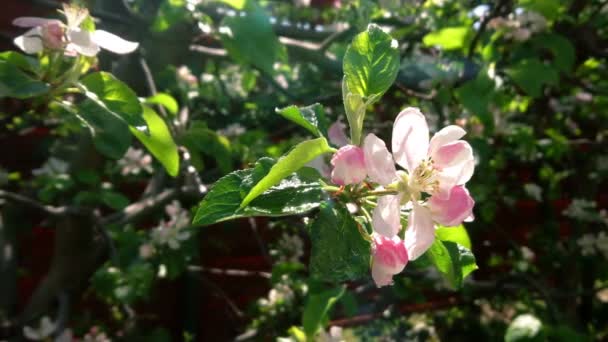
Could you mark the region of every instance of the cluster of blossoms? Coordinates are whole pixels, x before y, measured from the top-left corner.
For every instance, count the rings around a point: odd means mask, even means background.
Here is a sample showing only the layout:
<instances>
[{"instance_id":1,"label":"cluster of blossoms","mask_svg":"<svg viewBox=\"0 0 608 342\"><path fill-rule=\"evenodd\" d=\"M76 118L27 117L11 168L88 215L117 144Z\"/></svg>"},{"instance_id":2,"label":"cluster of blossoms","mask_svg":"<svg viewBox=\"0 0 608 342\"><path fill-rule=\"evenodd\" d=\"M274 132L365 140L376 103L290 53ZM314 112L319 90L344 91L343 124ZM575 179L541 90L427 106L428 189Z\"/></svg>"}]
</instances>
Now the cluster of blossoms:
<instances>
[{"instance_id":1,"label":"cluster of blossoms","mask_svg":"<svg viewBox=\"0 0 608 342\"><path fill-rule=\"evenodd\" d=\"M181 242L190 238L190 232L185 229L190 225L190 216L188 211L182 208L180 203L176 200L165 207L165 211L170 221L161 221L160 225L152 231L152 239L155 245L160 246L167 246L172 249L175 250L179 249ZM145 259L148 251L143 251L140 248L140 255Z\"/></svg>"},{"instance_id":2,"label":"cluster of blossoms","mask_svg":"<svg viewBox=\"0 0 608 342\"><path fill-rule=\"evenodd\" d=\"M138 43L125 40L113 34L103 30L90 31L82 27L83 22L90 17L87 9L68 5L64 5L63 13L66 19L66 23L56 19L50 19L35 17L20 17L13 20L13 25L30 29L24 34L14 39L14 43L23 51L31 54L41 52L46 49L51 50L64 50L66 55L82 55L90 57L96 56L101 48L120 54L124 54L132 52L138 47Z\"/></svg>"},{"instance_id":3,"label":"cluster of blossoms","mask_svg":"<svg viewBox=\"0 0 608 342\"><path fill-rule=\"evenodd\" d=\"M517 9L515 13L506 18L502 17L493 18L489 23L490 27L504 32L505 38L521 42L528 40L533 34L538 33L546 29L547 25L547 21L543 15L533 11L525 11L521 9Z\"/></svg>"},{"instance_id":4,"label":"cluster of blossoms","mask_svg":"<svg viewBox=\"0 0 608 342\"><path fill-rule=\"evenodd\" d=\"M129 147L127 151L123 157L117 161L118 166L120 167L120 171L123 176L130 175L138 175L143 172L150 174L153 172L152 161L152 157L144 151L140 149Z\"/></svg>"},{"instance_id":5,"label":"cluster of blossoms","mask_svg":"<svg viewBox=\"0 0 608 342\"><path fill-rule=\"evenodd\" d=\"M372 276L378 287L392 284L392 276L402 271L409 260L415 260L429 249L434 242L436 225L455 226L473 218L472 213L474 202L464 185L472 176L475 164L472 149L467 142L460 140L466 133L461 127L453 125L444 128L438 132L429 140L429 130L424 115L416 108L406 108L399 114L394 122L392 139L392 155L387 149L385 143L374 134L369 134L364 140L362 147L351 145L342 146L331 159L332 170L331 175L332 182L341 186L361 183L367 178L379 186L373 193L379 196L371 218L373 246ZM402 210L409 213L408 224L403 241L399 236L402 227L401 220ZM397 170L395 163L404 169Z\"/></svg>"}]
</instances>

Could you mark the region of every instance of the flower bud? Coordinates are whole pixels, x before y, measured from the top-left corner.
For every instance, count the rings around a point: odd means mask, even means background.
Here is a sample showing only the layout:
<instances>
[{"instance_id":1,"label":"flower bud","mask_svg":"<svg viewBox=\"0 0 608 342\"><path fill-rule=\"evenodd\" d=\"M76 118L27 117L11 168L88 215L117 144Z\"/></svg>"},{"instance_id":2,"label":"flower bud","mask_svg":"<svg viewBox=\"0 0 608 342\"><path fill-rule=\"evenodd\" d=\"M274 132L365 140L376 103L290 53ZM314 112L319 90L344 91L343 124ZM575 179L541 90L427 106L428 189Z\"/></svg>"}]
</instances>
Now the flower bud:
<instances>
[{"instance_id":1,"label":"flower bud","mask_svg":"<svg viewBox=\"0 0 608 342\"><path fill-rule=\"evenodd\" d=\"M54 22L50 22L44 25L43 24L41 31L42 35L42 39L45 47L56 50L63 49L64 37L64 31L60 23Z\"/></svg>"},{"instance_id":2,"label":"flower bud","mask_svg":"<svg viewBox=\"0 0 608 342\"><path fill-rule=\"evenodd\" d=\"M472 216L472 210L475 203L468 191L463 185L451 187L449 198L442 199L438 196L433 196L428 200L428 204L433 220L444 226L456 226L462 223L466 219Z\"/></svg>"},{"instance_id":3,"label":"flower bud","mask_svg":"<svg viewBox=\"0 0 608 342\"><path fill-rule=\"evenodd\" d=\"M404 244L399 237L388 238L378 234L373 234L374 245L373 247L372 276L377 286L380 287L392 284L393 280L392 279L393 275L400 273L404 268L408 261L408 254Z\"/></svg>"},{"instance_id":4,"label":"flower bud","mask_svg":"<svg viewBox=\"0 0 608 342\"><path fill-rule=\"evenodd\" d=\"M331 177L332 182L339 185L346 185L359 183L364 180L367 175L365 163L364 152L360 147L352 145L346 145L338 150L331 159L332 170Z\"/></svg>"}]
</instances>

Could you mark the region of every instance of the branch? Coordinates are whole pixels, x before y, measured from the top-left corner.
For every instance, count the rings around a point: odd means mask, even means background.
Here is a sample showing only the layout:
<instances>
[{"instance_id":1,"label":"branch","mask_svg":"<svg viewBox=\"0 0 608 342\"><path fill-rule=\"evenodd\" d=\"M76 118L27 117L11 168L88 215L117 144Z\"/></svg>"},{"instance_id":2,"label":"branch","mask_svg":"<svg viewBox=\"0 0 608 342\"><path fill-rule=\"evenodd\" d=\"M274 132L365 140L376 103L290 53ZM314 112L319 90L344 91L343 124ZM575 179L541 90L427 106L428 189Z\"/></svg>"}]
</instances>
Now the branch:
<instances>
[{"instance_id":1,"label":"branch","mask_svg":"<svg viewBox=\"0 0 608 342\"><path fill-rule=\"evenodd\" d=\"M507 4L508 0L499 0L499 1L494 8L490 14L485 17L481 23L479 28L470 44L467 56L469 58L471 58L474 52L479 40L484 32L490 20L498 16L501 9Z\"/></svg>"},{"instance_id":2,"label":"branch","mask_svg":"<svg viewBox=\"0 0 608 342\"><path fill-rule=\"evenodd\" d=\"M0 199L3 199L17 203L33 208L53 216L79 215L88 213L89 212L79 207L67 206L63 206L55 207L57 206L46 205L28 197L16 193L0 190Z\"/></svg>"},{"instance_id":3,"label":"branch","mask_svg":"<svg viewBox=\"0 0 608 342\"><path fill-rule=\"evenodd\" d=\"M266 279L270 279L272 275L268 272L258 271L243 270L233 269L226 269L207 267L192 265L188 266L188 271L195 272L204 272L216 275L230 276L241 277L261 277Z\"/></svg>"}]
</instances>

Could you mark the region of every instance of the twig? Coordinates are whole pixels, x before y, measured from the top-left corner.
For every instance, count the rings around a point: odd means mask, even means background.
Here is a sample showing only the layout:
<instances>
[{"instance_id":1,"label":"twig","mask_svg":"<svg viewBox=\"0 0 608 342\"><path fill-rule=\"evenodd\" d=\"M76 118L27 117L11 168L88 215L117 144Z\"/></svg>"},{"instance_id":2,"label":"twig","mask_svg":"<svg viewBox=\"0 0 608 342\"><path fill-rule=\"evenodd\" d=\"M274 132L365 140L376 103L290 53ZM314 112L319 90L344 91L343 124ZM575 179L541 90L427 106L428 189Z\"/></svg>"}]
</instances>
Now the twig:
<instances>
[{"instance_id":1,"label":"twig","mask_svg":"<svg viewBox=\"0 0 608 342\"><path fill-rule=\"evenodd\" d=\"M77 215L89 213L83 209L78 207L68 206L59 206L59 207L48 205L43 204L37 201L25 196L16 193L0 190L0 199L4 199L30 207L44 212L50 215L55 216Z\"/></svg>"},{"instance_id":2,"label":"twig","mask_svg":"<svg viewBox=\"0 0 608 342\"><path fill-rule=\"evenodd\" d=\"M478 29L469 47L467 58L471 58L474 52L479 40L484 32L490 20L497 16L502 8L507 4L508 0L500 0L489 15L485 16Z\"/></svg>"},{"instance_id":3,"label":"twig","mask_svg":"<svg viewBox=\"0 0 608 342\"><path fill-rule=\"evenodd\" d=\"M193 265L188 266L188 270L192 272L203 272L212 274L216 275L220 275L240 277L261 277L266 279L270 279L272 275L268 272L258 271L243 270L233 269L225 269L199 266Z\"/></svg>"},{"instance_id":4,"label":"twig","mask_svg":"<svg viewBox=\"0 0 608 342\"><path fill-rule=\"evenodd\" d=\"M201 53L208 56L215 57L226 57L228 54L226 50L225 49L217 48L213 48L200 45L198 45L192 44L194 45L190 45L190 50L193 51Z\"/></svg>"}]
</instances>

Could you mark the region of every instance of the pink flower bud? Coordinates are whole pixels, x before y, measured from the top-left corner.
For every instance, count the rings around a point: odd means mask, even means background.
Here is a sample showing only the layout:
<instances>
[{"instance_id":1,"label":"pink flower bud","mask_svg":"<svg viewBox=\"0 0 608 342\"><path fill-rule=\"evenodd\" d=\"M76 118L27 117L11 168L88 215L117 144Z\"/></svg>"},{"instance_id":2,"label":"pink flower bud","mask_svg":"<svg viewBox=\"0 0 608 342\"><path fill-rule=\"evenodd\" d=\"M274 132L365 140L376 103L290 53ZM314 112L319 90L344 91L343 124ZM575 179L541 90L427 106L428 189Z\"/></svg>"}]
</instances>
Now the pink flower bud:
<instances>
[{"instance_id":1,"label":"pink flower bud","mask_svg":"<svg viewBox=\"0 0 608 342\"><path fill-rule=\"evenodd\" d=\"M54 22L49 22L42 26L42 38L45 46L50 49L54 49L58 50L63 48L64 38L64 31L60 23Z\"/></svg>"},{"instance_id":2,"label":"pink flower bud","mask_svg":"<svg viewBox=\"0 0 608 342\"><path fill-rule=\"evenodd\" d=\"M472 210L475 203L468 191L463 185L451 187L449 198L443 199L438 196L432 196L428 201L428 205L430 209L433 220L444 226L456 226L462 223L466 219L472 216Z\"/></svg>"},{"instance_id":3,"label":"pink flower bud","mask_svg":"<svg viewBox=\"0 0 608 342\"><path fill-rule=\"evenodd\" d=\"M336 121L329 127L328 132L329 141L333 144L339 147L346 146L349 142L349 140L344 132L346 125L340 121Z\"/></svg>"},{"instance_id":4,"label":"pink flower bud","mask_svg":"<svg viewBox=\"0 0 608 342\"><path fill-rule=\"evenodd\" d=\"M360 147L352 145L346 145L338 150L331 159L331 164L333 167L331 174L331 179L333 183L340 185L354 184L359 183L364 180L367 175L365 163L365 159L363 150Z\"/></svg>"},{"instance_id":5,"label":"pink flower bud","mask_svg":"<svg viewBox=\"0 0 608 342\"><path fill-rule=\"evenodd\" d=\"M399 237L388 238L378 234L373 234L374 245L373 247L372 276L377 286L380 287L392 284L393 280L392 279L393 275L400 273L405 267L408 261L408 254L404 244Z\"/></svg>"}]
</instances>

